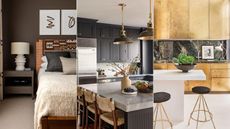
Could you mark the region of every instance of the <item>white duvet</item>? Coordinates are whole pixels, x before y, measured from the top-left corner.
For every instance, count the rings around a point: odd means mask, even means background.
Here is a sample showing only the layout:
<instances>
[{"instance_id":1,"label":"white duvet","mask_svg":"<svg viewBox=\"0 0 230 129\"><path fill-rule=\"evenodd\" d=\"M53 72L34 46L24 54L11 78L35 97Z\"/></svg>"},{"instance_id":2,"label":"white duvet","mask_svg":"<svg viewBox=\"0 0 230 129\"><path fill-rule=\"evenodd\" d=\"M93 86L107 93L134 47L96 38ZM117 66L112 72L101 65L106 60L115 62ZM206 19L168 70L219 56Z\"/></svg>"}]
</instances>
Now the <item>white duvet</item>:
<instances>
[{"instance_id":1,"label":"white duvet","mask_svg":"<svg viewBox=\"0 0 230 129\"><path fill-rule=\"evenodd\" d=\"M43 116L76 116L76 97L77 91L76 82L76 75L62 75L62 73L49 73L43 72L39 74L39 84L37 92L37 97L35 102L34 119L34 129L41 129L41 125L40 121Z\"/></svg>"}]
</instances>

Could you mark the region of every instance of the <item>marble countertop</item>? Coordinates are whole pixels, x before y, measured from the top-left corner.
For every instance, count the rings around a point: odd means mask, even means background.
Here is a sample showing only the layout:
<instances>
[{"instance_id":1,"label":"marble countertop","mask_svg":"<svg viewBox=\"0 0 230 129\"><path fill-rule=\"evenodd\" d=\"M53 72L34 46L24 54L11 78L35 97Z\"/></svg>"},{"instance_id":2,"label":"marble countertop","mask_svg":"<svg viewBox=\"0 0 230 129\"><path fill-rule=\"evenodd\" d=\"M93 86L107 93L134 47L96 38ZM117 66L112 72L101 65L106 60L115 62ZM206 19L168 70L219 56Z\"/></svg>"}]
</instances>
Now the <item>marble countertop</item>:
<instances>
[{"instance_id":1,"label":"marble countertop","mask_svg":"<svg viewBox=\"0 0 230 129\"><path fill-rule=\"evenodd\" d=\"M97 79L101 80L106 79L116 79L124 77L122 76L118 76L108 75L106 76L98 77ZM148 75L152 76L152 74L138 74L134 75L132 75L128 76L132 78L133 77L143 77Z\"/></svg>"},{"instance_id":2,"label":"marble countertop","mask_svg":"<svg viewBox=\"0 0 230 129\"><path fill-rule=\"evenodd\" d=\"M121 89L120 82L110 82L112 83L107 83L89 84L81 85L79 86L89 90L90 90L100 95L108 98L112 98L115 102L115 104L117 108L126 112L129 112L138 110L145 109L153 107L153 94L139 93L136 95L125 95L121 93Z\"/></svg>"}]
</instances>

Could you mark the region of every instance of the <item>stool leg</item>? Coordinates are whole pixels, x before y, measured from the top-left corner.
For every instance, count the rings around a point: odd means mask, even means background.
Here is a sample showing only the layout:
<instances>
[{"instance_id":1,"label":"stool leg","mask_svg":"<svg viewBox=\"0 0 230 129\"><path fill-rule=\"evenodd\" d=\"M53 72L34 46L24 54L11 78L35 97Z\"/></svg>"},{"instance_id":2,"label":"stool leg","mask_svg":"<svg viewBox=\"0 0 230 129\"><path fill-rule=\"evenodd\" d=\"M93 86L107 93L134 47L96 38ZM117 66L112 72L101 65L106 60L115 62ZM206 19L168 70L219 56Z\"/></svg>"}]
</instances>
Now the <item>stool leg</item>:
<instances>
[{"instance_id":1,"label":"stool leg","mask_svg":"<svg viewBox=\"0 0 230 129\"><path fill-rule=\"evenodd\" d=\"M198 129L199 118L200 114L200 109L201 103L201 97L203 96L198 97L200 98L199 100L198 113L197 120L196 129Z\"/></svg>"},{"instance_id":2,"label":"stool leg","mask_svg":"<svg viewBox=\"0 0 230 129\"><path fill-rule=\"evenodd\" d=\"M162 128L163 129L164 129L164 124L162 112L162 104L159 104L160 112L160 117Z\"/></svg>"},{"instance_id":3,"label":"stool leg","mask_svg":"<svg viewBox=\"0 0 230 129\"><path fill-rule=\"evenodd\" d=\"M88 129L88 109L86 109L86 127L84 128Z\"/></svg>"},{"instance_id":4,"label":"stool leg","mask_svg":"<svg viewBox=\"0 0 230 129\"><path fill-rule=\"evenodd\" d=\"M199 100L200 100L200 96L199 96L196 101L195 105L190 115L189 122L188 120L188 125L190 125L190 122L193 114L197 105Z\"/></svg>"},{"instance_id":5,"label":"stool leg","mask_svg":"<svg viewBox=\"0 0 230 129\"><path fill-rule=\"evenodd\" d=\"M204 100L204 96L202 95L201 99L202 98L203 111L204 110L205 121L207 121L206 110L206 108Z\"/></svg>"},{"instance_id":6,"label":"stool leg","mask_svg":"<svg viewBox=\"0 0 230 129\"><path fill-rule=\"evenodd\" d=\"M204 101L207 109L210 115L212 124L213 124L214 129L216 129L213 119L213 117L210 113L207 103L204 97Z\"/></svg>"},{"instance_id":7,"label":"stool leg","mask_svg":"<svg viewBox=\"0 0 230 129\"><path fill-rule=\"evenodd\" d=\"M158 112L159 104L157 103L155 108L154 115L154 119L153 124L154 122L154 128L152 129L156 129L157 116Z\"/></svg>"},{"instance_id":8,"label":"stool leg","mask_svg":"<svg viewBox=\"0 0 230 129\"><path fill-rule=\"evenodd\" d=\"M162 108L167 119L170 125L171 129L173 129L173 125L167 114L163 105L162 104Z\"/></svg>"}]
</instances>

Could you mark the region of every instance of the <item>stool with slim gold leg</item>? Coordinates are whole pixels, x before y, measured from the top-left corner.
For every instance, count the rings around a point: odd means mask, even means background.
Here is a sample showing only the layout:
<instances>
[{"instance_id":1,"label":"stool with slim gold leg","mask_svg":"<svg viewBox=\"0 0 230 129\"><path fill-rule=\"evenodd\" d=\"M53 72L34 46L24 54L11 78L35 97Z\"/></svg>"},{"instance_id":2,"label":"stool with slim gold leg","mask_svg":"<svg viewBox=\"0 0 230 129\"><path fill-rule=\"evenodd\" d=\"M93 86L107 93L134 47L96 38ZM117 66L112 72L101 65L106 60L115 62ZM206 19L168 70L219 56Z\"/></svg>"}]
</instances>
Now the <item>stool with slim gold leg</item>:
<instances>
[{"instance_id":1,"label":"stool with slim gold leg","mask_svg":"<svg viewBox=\"0 0 230 129\"><path fill-rule=\"evenodd\" d=\"M153 129L159 129L155 127L157 127L157 122L161 122L161 125L162 129L166 129L166 127L164 125L165 122L169 124L171 128L172 129L173 129L173 125L171 121L170 121L168 116L162 103L168 101L171 97L169 93L163 92L156 92L158 93L154 93L154 103L156 103L155 108L153 114ZM160 118L157 117L159 117L158 114L160 114Z\"/></svg>"},{"instance_id":2,"label":"stool with slim gold leg","mask_svg":"<svg viewBox=\"0 0 230 129\"><path fill-rule=\"evenodd\" d=\"M213 125L214 129L216 129L213 119L213 115L212 114L209 110L207 103L204 97L204 94L208 94L210 92L210 88L203 86L197 86L192 89L193 94L194 93L195 93L199 94L198 99L197 99L194 107L192 113L191 111L190 117L188 123L188 125L190 125L190 121L192 120L196 121L196 129L198 129L198 126L199 122L206 122L211 121ZM194 114L197 113L197 115L195 118Z\"/></svg>"},{"instance_id":3,"label":"stool with slim gold leg","mask_svg":"<svg viewBox=\"0 0 230 129\"><path fill-rule=\"evenodd\" d=\"M83 96L84 89L80 87L77 87L77 126L79 126L79 122L78 124L79 120L79 116L81 113L81 120L80 118L81 122L81 125L82 129L84 129L85 125L85 110L86 106L85 108L84 94Z\"/></svg>"}]
</instances>

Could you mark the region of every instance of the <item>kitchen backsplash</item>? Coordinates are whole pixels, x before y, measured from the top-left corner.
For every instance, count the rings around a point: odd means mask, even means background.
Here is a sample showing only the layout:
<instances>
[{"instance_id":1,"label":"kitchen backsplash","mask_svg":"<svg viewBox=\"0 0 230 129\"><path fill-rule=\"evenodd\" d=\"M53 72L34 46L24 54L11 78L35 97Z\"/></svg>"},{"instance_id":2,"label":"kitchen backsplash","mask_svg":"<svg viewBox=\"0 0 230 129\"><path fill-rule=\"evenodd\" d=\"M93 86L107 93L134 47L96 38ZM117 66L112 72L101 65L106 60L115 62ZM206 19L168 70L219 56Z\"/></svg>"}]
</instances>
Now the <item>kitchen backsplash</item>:
<instances>
[{"instance_id":1,"label":"kitchen backsplash","mask_svg":"<svg viewBox=\"0 0 230 129\"><path fill-rule=\"evenodd\" d=\"M225 49L229 48L227 46L227 41L225 40L204 40L202 40L197 41L156 41L154 45L154 56L155 60L170 60L174 57L176 57L179 53L183 52L196 57L197 58L201 59L202 57L202 46L213 46L214 48L214 59L219 60L226 60L227 58L228 50Z\"/></svg>"},{"instance_id":2,"label":"kitchen backsplash","mask_svg":"<svg viewBox=\"0 0 230 129\"><path fill-rule=\"evenodd\" d=\"M99 69L104 70L104 74L107 76L111 76L115 75L115 73L117 72L113 71L113 66L112 68L111 63L97 63L97 69ZM118 63L116 64L123 65L128 65L128 63Z\"/></svg>"}]
</instances>

